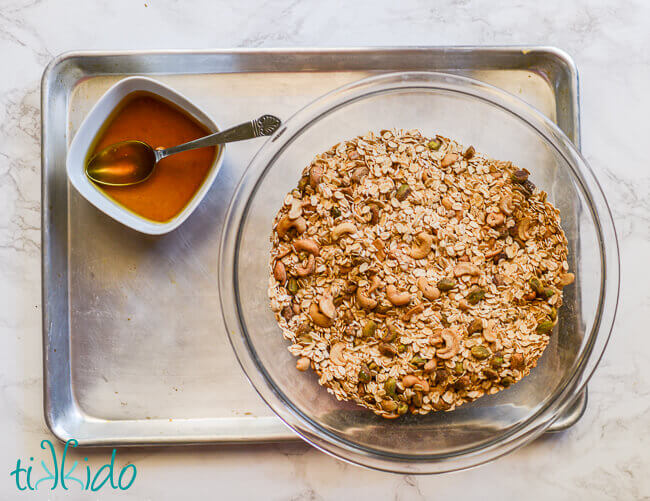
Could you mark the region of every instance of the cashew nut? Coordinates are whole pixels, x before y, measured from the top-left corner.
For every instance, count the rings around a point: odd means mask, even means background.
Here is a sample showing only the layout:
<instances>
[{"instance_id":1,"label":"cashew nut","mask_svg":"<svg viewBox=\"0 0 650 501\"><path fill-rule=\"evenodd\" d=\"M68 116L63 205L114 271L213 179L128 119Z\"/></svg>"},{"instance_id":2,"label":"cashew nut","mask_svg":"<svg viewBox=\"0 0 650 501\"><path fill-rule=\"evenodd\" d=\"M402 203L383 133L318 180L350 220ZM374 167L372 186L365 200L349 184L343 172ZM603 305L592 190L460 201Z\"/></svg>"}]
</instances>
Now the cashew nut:
<instances>
[{"instance_id":1,"label":"cashew nut","mask_svg":"<svg viewBox=\"0 0 650 501\"><path fill-rule=\"evenodd\" d=\"M483 329L482 334L486 341L492 343L496 342L497 338L495 332L495 326L496 322L493 320L489 320L487 323L486 327Z\"/></svg>"},{"instance_id":2,"label":"cashew nut","mask_svg":"<svg viewBox=\"0 0 650 501\"><path fill-rule=\"evenodd\" d=\"M296 240L293 244L296 251L304 251L309 253L315 256L319 256L319 246L314 240L308 239L299 239L301 240Z\"/></svg>"},{"instance_id":3,"label":"cashew nut","mask_svg":"<svg viewBox=\"0 0 650 501\"><path fill-rule=\"evenodd\" d=\"M302 357L297 360L296 365L296 369L303 372L308 370L310 366L310 359L306 357Z\"/></svg>"},{"instance_id":4,"label":"cashew nut","mask_svg":"<svg viewBox=\"0 0 650 501\"><path fill-rule=\"evenodd\" d=\"M418 304L407 310L401 318L404 321L410 321L413 316L417 314L422 313L424 310L424 305L420 304Z\"/></svg>"},{"instance_id":5,"label":"cashew nut","mask_svg":"<svg viewBox=\"0 0 650 501\"><path fill-rule=\"evenodd\" d=\"M319 300L318 306L320 310L324 315L330 319L336 319L336 308L330 295L323 295Z\"/></svg>"},{"instance_id":6,"label":"cashew nut","mask_svg":"<svg viewBox=\"0 0 650 501\"><path fill-rule=\"evenodd\" d=\"M509 195L505 195L500 201L498 205L501 212L507 215L511 215L513 212L515 207L513 198Z\"/></svg>"},{"instance_id":7,"label":"cashew nut","mask_svg":"<svg viewBox=\"0 0 650 501\"><path fill-rule=\"evenodd\" d=\"M480 275L480 270L477 266L467 262L461 262L456 265L453 270L454 277L459 277L465 275L477 276Z\"/></svg>"},{"instance_id":8,"label":"cashew nut","mask_svg":"<svg viewBox=\"0 0 650 501\"><path fill-rule=\"evenodd\" d=\"M365 176L369 174L369 169L366 167L359 167L355 169L352 172L350 180L355 183L361 183L361 182Z\"/></svg>"},{"instance_id":9,"label":"cashew nut","mask_svg":"<svg viewBox=\"0 0 650 501\"><path fill-rule=\"evenodd\" d=\"M531 218L526 217L519 221L517 228L517 235L521 240L525 241L531 238L530 230L533 224Z\"/></svg>"},{"instance_id":10,"label":"cashew nut","mask_svg":"<svg viewBox=\"0 0 650 501\"><path fill-rule=\"evenodd\" d=\"M283 286L286 281L287 277L286 273L286 269L282 261L278 260L275 265L273 271L274 278Z\"/></svg>"},{"instance_id":11,"label":"cashew nut","mask_svg":"<svg viewBox=\"0 0 650 501\"><path fill-rule=\"evenodd\" d=\"M402 385L406 388L414 387L416 385L420 387L423 392L429 392L430 388L428 382L416 376L412 375L405 375L402 380Z\"/></svg>"},{"instance_id":12,"label":"cashew nut","mask_svg":"<svg viewBox=\"0 0 650 501\"><path fill-rule=\"evenodd\" d=\"M382 281L381 280L377 275L373 275L370 280L370 283L368 289L368 294L371 294L376 290L382 285Z\"/></svg>"},{"instance_id":13,"label":"cashew nut","mask_svg":"<svg viewBox=\"0 0 650 501\"><path fill-rule=\"evenodd\" d=\"M338 240L342 235L347 234L355 233L357 231L356 227L353 222L344 222L339 224L332 229L331 233L333 240Z\"/></svg>"},{"instance_id":14,"label":"cashew nut","mask_svg":"<svg viewBox=\"0 0 650 501\"><path fill-rule=\"evenodd\" d=\"M491 227L496 227L500 226L505 222L505 218L504 215L499 212L500 213L489 213L486 218L486 223Z\"/></svg>"},{"instance_id":15,"label":"cashew nut","mask_svg":"<svg viewBox=\"0 0 650 501\"><path fill-rule=\"evenodd\" d=\"M436 361L434 359L427 361L423 368L423 372L426 373L430 373L434 371L436 369L437 365Z\"/></svg>"},{"instance_id":16,"label":"cashew nut","mask_svg":"<svg viewBox=\"0 0 650 501\"><path fill-rule=\"evenodd\" d=\"M562 287L566 286L574 282L576 276L572 273L564 273L559 275L559 280L558 284L561 288Z\"/></svg>"},{"instance_id":17,"label":"cashew nut","mask_svg":"<svg viewBox=\"0 0 650 501\"><path fill-rule=\"evenodd\" d=\"M441 292L436 286L431 284L425 277L420 277L416 283L418 287L422 292L423 296L427 299L432 301L437 299L441 296Z\"/></svg>"},{"instance_id":18,"label":"cashew nut","mask_svg":"<svg viewBox=\"0 0 650 501\"><path fill-rule=\"evenodd\" d=\"M446 167L451 165L457 161L459 157L459 155L455 153L447 153L440 163L441 167Z\"/></svg>"},{"instance_id":19,"label":"cashew nut","mask_svg":"<svg viewBox=\"0 0 650 501\"><path fill-rule=\"evenodd\" d=\"M336 365L344 365L345 361L343 357L343 353L347 344L340 342L333 345L330 351L329 359Z\"/></svg>"},{"instance_id":20,"label":"cashew nut","mask_svg":"<svg viewBox=\"0 0 650 501\"><path fill-rule=\"evenodd\" d=\"M287 215L280 219L277 225L276 230L280 238L283 238L291 229L295 229L296 233L300 234L304 232L307 226L304 218L300 217L296 219L292 219Z\"/></svg>"},{"instance_id":21,"label":"cashew nut","mask_svg":"<svg viewBox=\"0 0 650 501\"><path fill-rule=\"evenodd\" d=\"M288 215L291 220L294 220L298 218L302 215L302 201L296 198L292 199L291 207L289 212Z\"/></svg>"},{"instance_id":22,"label":"cashew nut","mask_svg":"<svg viewBox=\"0 0 650 501\"><path fill-rule=\"evenodd\" d=\"M422 259L426 257L430 251L432 246L433 240L433 236L425 232L419 232L414 238L413 245L409 253L410 256L415 259Z\"/></svg>"},{"instance_id":23,"label":"cashew nut","mask_svg":"<svg viewBox=\"0 0 650 501\"><path fill-rule=\"evenodd\" d=\"M310 275L315 269L315 258L313 254L309 254L307 264L305 265L298 266L295 268L296 274L300 277L304 277Z\"/></svg>"},{"instance_id":24,"label":"cashew nut","mask_svg":"<svg viewBox=\"0 0 650 501\"><path fill-rule=\"evenodd\" d=\"M332 320L323 314L316 303L312 303L309 308L309 314L313 322L317 325L324 328L330 327L332 324Z\"/></svg>"},{"instance_id":25,"label":"cashew nut","mask_svg":"<svg viewBox=\"0 0 650 501\"><path fill-rule=\"evenodd\" d=\"M315 164L310 168L309 177L309 183L311 187L315 189L319 184L323 174L323 169L321 165Z\"/></svg>"},{"instance_id":26,"label":"cashew nut","mask_svg":"<svg viewBox=\"0 0 650 501\"><path fill-rule=\"evenodd\" d=\"M450 329L445 329L441 332L441 336L445 343L444 347L436 351L436 356L441 359L451 359L459 352L460 348L460 340L455 332Z\"/></svg>"},{"instance_id":27,"label":"cashew nut","mask_svg":"<svg viewBox=\"0 0 650 501\"><path fill-rule=\"evenodd\" d=\"M396 287L392 284L386 287L386 294L387 298L393 305L398 306L403 306L407 304L411 301L411 297L409 293L405 292L399 293Z\"/></svg>"},{"instance_id":28,"label":"cashew nut","mask_svg":"<svg viewBox=\"0 0 650 501\"><path fill-rule=\"evenodd\" d=\"M361 308L368 310L374 309L378 305L377 301L365 295L359 286L356 291L356 301Z\"/></svg>"},{"instance_id":29,"label":"cashew nut","mask_svg":"<svg viewBox=\"0 0 650 501\"><path fill-rule=\"evenodd\" d=\"M390 399L386 399L381 402L381 407L386 411L391 412L396 410L398 406L398 404L394 401Z\"/></svg>"}]
</instances>

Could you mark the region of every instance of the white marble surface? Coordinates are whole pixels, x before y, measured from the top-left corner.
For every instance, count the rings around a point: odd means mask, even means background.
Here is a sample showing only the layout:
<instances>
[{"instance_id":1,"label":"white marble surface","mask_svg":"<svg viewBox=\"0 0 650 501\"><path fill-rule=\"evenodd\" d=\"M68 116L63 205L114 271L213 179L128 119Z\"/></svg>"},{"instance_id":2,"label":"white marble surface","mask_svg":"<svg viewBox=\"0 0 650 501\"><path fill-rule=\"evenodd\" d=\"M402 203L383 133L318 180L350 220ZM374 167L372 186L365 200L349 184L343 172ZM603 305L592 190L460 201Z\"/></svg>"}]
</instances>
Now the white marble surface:
<instances>
[{"instance_id":1,"label":"white marble surface","mask_svg":"<svg viewBox=\"0 0 650 501\"><path fill-rule=\"evenodd\" d=\"M0 0L0 295L0 499L20 499L10 474L17 458L37 454L39 441L50 436L42 417L40 257L40 77L45 65L58 53L72 49L110 49L390 45L516 44L555 45L571 53L581 74L583 149L607 194L619 232L622 260L622 285L619 312L612 339L590 387L590 403L584 418L568 432L543 438L509 456L470 471L440 476L410 477L373 472L344 464L302 444L235 447L173 448L118 450L118 463L134 462L139 475L132 489L117 493L104 489L91 498L108 499L346 499L650 499L650 336L648 332L650 297L647 257L650 253L650 179L647 163L650 105L650 4L644 0L611 1L603 0L520 2L464 0L452 1L332 1L328 2L243 0L239 2L156 0ZM81 498L80 494L58 490L39 494L52 499ZM90 462L96 466L106 461L106 451L90 452Z\"/></svg>"}]
</instances>

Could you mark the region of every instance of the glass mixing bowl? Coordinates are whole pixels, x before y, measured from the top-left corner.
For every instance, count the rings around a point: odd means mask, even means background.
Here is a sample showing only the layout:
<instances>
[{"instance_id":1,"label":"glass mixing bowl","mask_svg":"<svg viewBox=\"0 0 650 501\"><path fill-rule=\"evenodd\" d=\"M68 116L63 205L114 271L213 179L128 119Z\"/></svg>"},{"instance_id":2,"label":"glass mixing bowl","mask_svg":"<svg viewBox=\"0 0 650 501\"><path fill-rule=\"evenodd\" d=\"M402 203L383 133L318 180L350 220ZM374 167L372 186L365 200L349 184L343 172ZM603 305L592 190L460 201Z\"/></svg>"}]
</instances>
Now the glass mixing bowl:
<instances>
[{"instance_id":1,"label":"glass mixing bowl","mask_svg":"<svg viewBox=\"0 0 650 501\"><path fill-rule=\"evenodd\" d=\"M548 119L528 105L504 91L470 79L438 73L415 72L387 74L361 80L324 95L295 114L257 153L235 191L223 230L219 263L219 282L222 307L230 339L244 371L257 391L278 416L307 442L339 458L368 467L403 473L434 473L470 467L503 455L538 436L571 404L591 376L605 348L615 316L619 282L619 257L614 225L604 196L589 166L568 138ZM566 288L558 324L548 347L530 376L508 389L449 411L387 421L352 403L338 401L319 385L313 371L300 373L269 307L267 296L271 223L287 192L296 186L302 171L318 153L347 138L387 128L420 129L427 135L439 133L501 160L508 160L531 171L533 183L548 193L550 201L560 209L570 251L569 265L576 276L575 284Z\"/></svg>"}]
</instances>

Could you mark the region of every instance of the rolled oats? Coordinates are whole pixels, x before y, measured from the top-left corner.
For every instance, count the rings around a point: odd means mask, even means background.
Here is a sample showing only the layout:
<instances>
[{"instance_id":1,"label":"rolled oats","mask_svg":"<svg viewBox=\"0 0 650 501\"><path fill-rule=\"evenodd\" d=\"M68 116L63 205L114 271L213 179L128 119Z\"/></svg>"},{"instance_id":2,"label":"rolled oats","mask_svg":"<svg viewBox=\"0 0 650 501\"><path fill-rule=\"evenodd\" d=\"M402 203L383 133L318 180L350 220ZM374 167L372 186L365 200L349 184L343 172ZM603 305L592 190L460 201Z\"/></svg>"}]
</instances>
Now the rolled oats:
<instances>
[{"instance_id":1,"label":"rolled oats","mask_svg":"<svg viewBox=\"0 0 650 501\"><path fill-rule=\"evenodd\" d=\"M548 202L544 191L535 191L528 172L507 162L497 161L442 136L426 137L419 131L386 130L343 142L315 158L276 216L272 236L269 291L270 304L285 338L291 342L289 351L298 358L298 370L314 369L321 383L339 400L352 400L384 417L395 418L408 412L421 414L450 409L508 387L529 373L547 346L562 298L562 288L574 281L567 264L567 241L561 228L559 211Z\"/></svg>"}]
</instances>

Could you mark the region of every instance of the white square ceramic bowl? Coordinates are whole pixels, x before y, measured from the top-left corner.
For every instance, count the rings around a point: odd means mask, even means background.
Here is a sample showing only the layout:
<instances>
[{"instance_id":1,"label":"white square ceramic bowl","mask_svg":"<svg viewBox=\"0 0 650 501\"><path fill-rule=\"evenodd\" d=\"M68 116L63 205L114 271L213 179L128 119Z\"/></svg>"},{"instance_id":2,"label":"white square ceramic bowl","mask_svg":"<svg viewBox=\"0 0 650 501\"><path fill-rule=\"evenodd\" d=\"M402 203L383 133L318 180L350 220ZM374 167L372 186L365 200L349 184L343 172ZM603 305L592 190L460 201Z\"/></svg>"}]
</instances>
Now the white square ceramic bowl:
<instances>
[{"instance_id":1,"label":"white square ceramic bowl","mask_svg":"<svg viewBox=\"0 0 650 501\"><path fill-rule=\"evenodd\" d=\"M169 87L149 78L143 77L127 77L114 85L101 97L85 118L78 130L69 148L66 164L67 174L71 183L79 193L97 208L116 220L133 229L146 234L159 235L172 231L185 221L201 202L214 181L223 160L224 145L220 146L213 164L204 182L183 210L169 221L160 223L149 220L127 210L105 194L86 176L84 168L87 154L102 126L116 107L128 95L134 92L143 91L157 95L181 108L213 133L219 130L216 124L203 112L187 98Z\"/></svg>"}]
</instances>

